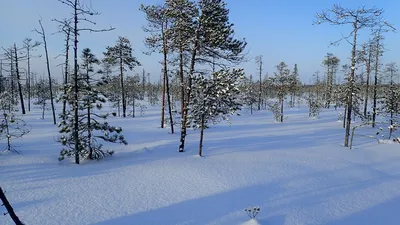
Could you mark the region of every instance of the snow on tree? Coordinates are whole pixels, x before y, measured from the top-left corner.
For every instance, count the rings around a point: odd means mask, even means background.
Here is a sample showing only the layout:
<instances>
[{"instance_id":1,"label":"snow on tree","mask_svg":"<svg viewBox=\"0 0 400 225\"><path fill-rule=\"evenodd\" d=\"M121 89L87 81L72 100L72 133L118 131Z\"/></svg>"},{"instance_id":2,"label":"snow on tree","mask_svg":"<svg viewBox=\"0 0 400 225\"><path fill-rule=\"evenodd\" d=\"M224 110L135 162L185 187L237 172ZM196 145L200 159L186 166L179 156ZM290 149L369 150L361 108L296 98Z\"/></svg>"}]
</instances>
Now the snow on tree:
<instances>
[{"instance_id":1,"label":"snow on tree","mask_svg":"<svg viewBox=\"0 0 400 225\"><path fill-rule=\"evenodd\" d=\"M390 126L393 127L394 124L399 124L400 122L400 91L395 82L394 79L397 74L398 71L396 63L392 62L392 63L387 64L385 70L387 76L389 80L389 84L387 88L385 88L383 97L381 101L381 106L380 111L384 113L386 116ZM393 132L393 129L389 129L390 133L389 137L390 139Z\"/></svg>"},{"instance_id":2,"label":"snow on tree","mask_svg":"<svg viewBox=\"0 0 400 225\"><path fill-rule=\"evenodd\" d=\"M27 125L24 120L18 117L15 113L17 110L17 106L14 104L12 104L12 97L10 93L6 92L2 92L0 95L0 140L6 140L6 146L4 149L0 149L0 153L9 152L14 152L19 153L12 144L12 140L20 138L29 133L31 129Z\"/></svg>"},{"instance_id":3,"label":"snow on tree","mask_svg":"<svg viewBox=\"0 0 400 225\"><path fill-rule=\"evenodd\" d=\"M257 92L256 91L252 78L252 76L251 74L249 78L244 78L242 84L240 85L242 101L243 104L250 107L250 111L252 115L253 113L253 107L255 103L257 103L259 97Z\"/></svg>"},{"instance_id":4,"label":"snow on tree","mask_svg":"<svg viewBox=\"0 0 400 225\"><path fill-rule=\"evenodd\" d=\"M60 128L60 134L58 141L65 147L60 151L59 161L63 160L67 157L75 156L77 153L80 158L90 160L103 158L114 153L112 150L103 150L103 143L106 142L127 144L122 133L122 128L113 126L108 123L107 119L110 113L101 113L102 107L106 100L101 90L101 86L105 84L104 77L97 79L95 77L96 73L93 73L93 64L98 63L98 61L89 49L84 49L82 55L82 60L81 71L78 82L78 93L79 98L78 105L78 119L79 125L78 134L78 149L75 148L74 122L73 111L67 110L65 114L60 114L61 121L58 125ZM74 98L71 98L72 87L70 84L65 86L67 94L62 96L62 100L66 100L69 104L73 104ZM111 115L115 116L117 114L113 113Z\"/></svg>"},{"instance_id":5,"label":"snow on tree","mask_svg":"<svg viewBox=\"0 0 400 225\"><path fill-rule=\"evenodd\" d=\"M242 69L234 69L231 71L223 69L217 72L214 72L210 78L200 75L193 77L193 85L191 93L191 103L190 114L188 122L195 129L200 129L199 156L202 156L204 129L208 129L210 124L215 124L223 120L229 120L229 116L235 114L236 111L240 110L241 105L239 96L240 92L239 88L240 80L244 78L244 73Z\"/></svg>"},{"instance_id":6,"label":"snow on tree","mask_svg":"<svg viewBox=\"0 0 400 225\"><path fill-rule=\"evenodd\" d=\"M44 116L45 112L48 108L48 100L52 99L51 98L51 96L49 92L49 82L43 79L39 79L35 85L34 86L34 95L36 96L36 100L32 103L35 105L38 105L40 108L42 112L42 116L41 119L44 119Z\"/></svg>"},{"instance_id":7,"label":"snow on tree","mask_svg":"<svg viewBox=\"0 0 400 225\"><path fill-rule=\"evenodd\" d=\"M281 62L280 64L276 66L277 70L278 71L274 73L274 77L271 77L272 86L274 87L277 95L280 107L280 117L278 121L283 122L284 113L283 115L284 106L284 101L286 97L290 90L290 86L292 81L290 71L285 63L286 62ZM271 104L274 105L276 104Z\"/></svg>"}]
</instances>

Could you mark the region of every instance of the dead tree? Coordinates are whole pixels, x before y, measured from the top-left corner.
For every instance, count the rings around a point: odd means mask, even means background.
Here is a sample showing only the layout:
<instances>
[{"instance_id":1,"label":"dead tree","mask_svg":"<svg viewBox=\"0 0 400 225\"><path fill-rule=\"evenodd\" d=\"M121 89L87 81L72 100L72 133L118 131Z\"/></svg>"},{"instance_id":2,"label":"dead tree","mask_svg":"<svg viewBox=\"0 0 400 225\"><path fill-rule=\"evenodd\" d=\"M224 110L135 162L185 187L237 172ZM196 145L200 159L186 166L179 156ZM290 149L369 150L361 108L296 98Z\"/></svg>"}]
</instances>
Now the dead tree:
<instances>
[{"instance_id":1,"label":"dead tree","mask_svg":"<svg viewBox=\"0 0 400 225\"><path fill-rule=\"evenodd\" d=\"M6 197L4 192L0 186L0 199L2 200L3 204L5 207L8 213L16 225L24 225L20 220L19 218L14 211L10 203ZM6 213L5 214L6 216Z\"/></svg>"},{"instance_id":2,"label":"dead tree","mask_svg":"<svg viewBox=\"0 0 400 225\"><path fill-rule=\"evenodd\" d=\"M375 125L376 120L376 116L378 112L377 107L377 100L378 96L377 92L378 84L379 72L380 62L379 60L384 50L384 48L382 42L384 39L383 33L391 31L395 31L395 29L392 25L385 21L381 20L374 28L372 34L373 38L372 42L373 50L375 51L374 72L373 98L373 104L372 123L372 127L374 128L376 124Z\"/></svg>"},{"instance_id":3,"label":"dead tree","mask_svg":"<svg viewBox=\"0 0 400 225\"><path fill-rule=\"evenodd\" d=\"M47 72L48 74L50 98L51 105L53 118L53 123L56 124L56 117L55 110L53 93L52 84L51 72L47 46L46 36L44 28L40 18L39 23L41 29L40 31L36 29L34 30L40 35L41 35L43 41L46 59Z\"/></svg>"},{"instance_id":4,"label":"dead tree","mask_svg":"<svg viewBox=\"0 0 400 225\"><path fill-rule=\"evenodd\" d=\"M40 55L36 56L32 56L31 53L32 51L36 50L36 46L37 48L41 43L37 41L36 41L32 43L32 39L30 38L26 38L23 42L23 46L26 52L27 62L27 67L26 84L28 99L28 111L32 110L31 109L31 74L30 61L32 57L40 57Z\"/></svg>"},{"instance_id":5,"label":"dead tree","mask_svg":"<svg viewBox=\"0 0 400 225\"><path fill-rule=\"evenodd\" d=\"M327 23L333 25L342 25L346 26L349 25L352 27L352 31L348 35L337 41L331 44L337 44L343 40L347 41L352 47L351 56L351 64L350 68L351 70L347 79L348 87L346 91L347 95L347 116L344 146L347 147L349 146L349 142L351 123L351 118L353 107L353 98L355 78L356 62L357 40L358 35L359 31L365 28L369 28L371 29L376 26L379 19L384 11L375 7L371 8L362 7L355 9L345 8L335 3L332 8L326 11L321 12L316 15L316 24ZM348 40L352 37L352 41Z\"/></svg>"},{"instance_id":6,"label":"dead tree","mask_svg":"<svg viewBox=\"0 0 400 225\"><path fill-rule=\"evenodd\" d=\"M89 16L99 15L99 13L94 11L90 9L85 9L85 7L81 4L79 0L58 0L58 1L72 9L73 13L72 24L73 22L73 27L71 28L74 39L74 63L73 86L73 98L74 120L73 118L74 124L74 141L75 139L74 147L76 152L75 157L75 163L79 165L80 161L78 152L79 148L79 115L78 102L79 98L78 93L79 92L78 87L78 36L80 31L99 32L109 31L114 29L114 28L95 30L97 29L85 28L79 28L77 23L87 22L93 25L96 23L88 19L88 15Z\"/></svg>"}]
</instances>

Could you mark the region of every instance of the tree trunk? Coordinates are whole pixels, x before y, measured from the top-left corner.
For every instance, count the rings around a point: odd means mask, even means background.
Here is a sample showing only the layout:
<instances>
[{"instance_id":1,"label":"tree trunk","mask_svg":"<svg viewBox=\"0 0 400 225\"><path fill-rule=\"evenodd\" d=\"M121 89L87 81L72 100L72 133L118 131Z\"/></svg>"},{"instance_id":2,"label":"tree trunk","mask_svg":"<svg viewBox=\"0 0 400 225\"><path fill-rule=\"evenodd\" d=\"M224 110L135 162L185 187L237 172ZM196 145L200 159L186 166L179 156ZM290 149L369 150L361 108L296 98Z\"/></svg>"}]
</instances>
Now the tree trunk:
<instances>
[{"instance_id":1,"label":"tree trunk","mask_svg":"<svg viewBox=\"0 0 400 225\"><path fill-rule=\"evenodd\" d=\"M27 47L27 78L26 83L28 95L28 110L30 113L31 107L31 83L29 82L31 82L30 78L31 80L30 73L30 49L31 48ZM1 93L1 89L0 91Z\"/></svg>"},{"instance_id":2,"label":"tree trunk","mask_svg":"<svg viewBox=\"0 0 400 225\"><path fill-rule=\"evenodd\" d=\"M166 86L167 72L168 74L167 67L167 51L165 34L164 27L164 23L166 23L167 22L163 22L161 25L161 29L163 45L163 74L162 93L162 98L161 117L161 128L164 128L165 112L165 96Z\"/></svg>"},{"instance_id":3,"label":"tree trunk","mask_svg":"<svg viewBox=\"0 0 400 225\"><path fill-rule=\"evenodd\" d=\"M15 214L14 210L9 202L6 197L4 192L3 191L1 187L0 188L0 199L2 200L3 204L5 207L8 213L12 219L14 221L15 225L24 225L20 220L16 214Z\"/></svg>"},{"instance_id":4,"label":"tree trunk","mask_svg":"<svg viewBox=\"0 0 400 225\"><path fill-rule=\"evenodd\" d=\"M203 144L204 131L205 121L204 114L202 114L201 119L201 128L200 135L199 150L199 156L202 156Z\"/></svg>"},{"instance_id":5,"label":"tree trunk","mask_svg":"<svg viewBox=\"0 0 400 225\"><path fill-rule=\"evenodd\" d=\"M122 102L122 115L125 119L126 115L126 101L125 97L124 82L123 72L123 68L122 53L120 49L119 61L120 59L120 82L121 86Z\"/></svg>"},{"instance_id":6,"label":"tree trunk","mask_svg":"<svg viewBox=\"0 0 400 225\"><path fill-rule=\"evenodd\" d=\"M79 123L78 104L78 100L79 102L78 95L78 43L78 8L77 10L78 4L78 0L75 0L74 5L74 128L73 132L75 153L75 163L78 164L80 163L79 154Z\"/></svg>"},{"instance_id":7,"label":"tree trunk","mask_svg":"<svg viewBox=\"0 0 400 225\"><path fill-rule=\"evenodd\" d=\"M346 124L347 112L347 108L346 104L344 108L343 121L343 128L346 128Z\"/></svg>"},{"instance_id":8,"label":"tree trunk","mask_svg":"<svg viewBox=\"0 0 400 225\"><path fill-rule=\"evenodd\" d=\"M182 27L181 20L179 20L179 53L180 57L179 68L180 84L181 94L181 112L182 120L183 120L185 108L185 93L184 76L183 65L184 67L183 56L183 48ZM183 130L185 126L183 122L182 123L182 128Z\"/></svg>"},{"instance_id":9,"label":"tree trunk","mask_svg":"<svg viewBox=\"0 0 400 225\"><path fill-rule=\"evenodd\" d=\"M20 78L18 62L18 55L17 51L16 44L14 44L14 49L15 53L14 58L15 56L15 69L17 78L17 82L19 94L21 107L22 111L22 114L26 114L24 102L24 100L23 96L21 83Z\"/></svg>"},{"instance_id":10,"label":"tree trunk","mask_svg":"<svg viewBox=\"0 0 400 225\"><path fill-rule=\"evenodd\" d=\"M371 64L371 58L372 56L371 49L370 47L368 60L366 64L366 88L365 92L364 107L364 117L367 117L368 102L369 98L369 86L370 82Z\"/></svg>"},{"instance_id":11,"label":"tree trunk","mask_svg":"<svg viewBox=\"0 0 400 225\"><path fill-rule=\"evenodd\" d=\"M167 39L165 34L165 30L169 27L168 26L167 22L165 22L165 29L163 25L163 29L162 32L163 38L162 36L163 42L163 46L164 66L164 85L166 89L167 95L168 109L170 122L171 130L171 134L174 134L174 128L172 112L171 100L169 82L168 72L167 61L167 55L168 51L167 46ZM163 90L163 95L165 98L165 94ZM164 114L164 109L163 111L163 116ZM164 105L164 101L163 99L163 103Z\"/></svg>"},{"instance_id":12,"label":"tree trunk","mask_svg":"<svg viewBox=\"0 0 400 225\"><path fill-rule=\"evenodd\" d=\"M189 75L188 82L188 90L186 94L186 101L184 113L182 116L181 137L180 139L179 152L183 152L184 150L185 140L187 132L186 124L187 122L187 116L189 111L190 97L192 87L192 77L194 73L195 65L195 59L197 54L197 50L199 42L199 28L200 30L199 26L196 30L196 32L192 54L191 59Z\"/></svg>"},{"instance_id":13,"label":"tree trunk","mask_svg":"<svg viewBox=\"0 0 400 225\"><path fill-rule=\"evenodd\" d=\"M91 141L92 137L91 124L91 99L88 97L91 95L88 95L87 104L87 126L88 132L87 130L88 136L88 141L87 141L89 153L89 159L93 159L93 150ZM89 68L89 62L86 68L86 81L89 88L90 85Z\"/></svg>"},{"instance_id":14,"label":"tree trunk","mask_svg":"<svg viewBox=\"0 0 400 225\"><path fill-rule=\"evenodd\" d=\"M43 27L41 21L39 21L41 27L42 33L43 42L45 50L46 62L47 69L49 82L50 99L51 103L53 118L53 123L56 124L56 118L54 104L53 97L52 82L50 68L50 64L49 60L48 53L47 45L45 32Z\"/></svg>"},{"instance_id":15,"label":"tree trunk","mask_svg":"<svg viewBox=\"0 0 400 225\"><path fill-rule=\"evenodd\" d=\"M280 109L280 114L281 112L280 118L280 122L283 122L283 116L284 102L283 98L279 101L281 102Z\"/></svg>"},{"instance_id":16,"label":"tree trunk","mask_svg":"<svg viewBox=\"0 0 400 225\"><path fill-rule=\"evenodd\" d=\"M68 83L69 65L69 44L70 34L70 30L68 27L66 35L66 46L65 62L64 81L64 85L67 85ZM67 102L65 98L63 101L63 103L62 114L65 115L66 111L66 106ZM68 89L64 88L64 96L68 95L67 94L67 90Z\"/></svg>"},{"instance_id":17,"label":"tree trunk","mask_svg":"<svg viewBox=\"0 0 400 225\"><path fill-rule=\"evenodd\" d=\"M45 102L44 102L42 106L42 120L44 120L44 117L46 105Z\"/></svg>"},{"instance_id":18,"label":"tree trunk","mask_svg":"<svg viewBox=\"0 0 400 225\"><path fill-rule=\"evenodd\" d=\"M352 49L351 66L351 72L349 81L348 81L350 86L349 89L350 89L348 95L348 103L347 118L345 136L344 146L347 147L349 146L349 141L351 125L351 120L353 105L353 100L354 84L355 74L356 58L356 54L357 34L357 21L355 21L353 25L354 30L353 35L353 45Z\"/></svg>"},{"instance_id":19,"label":"tree trunk","mask_svg":"<svg viewBox=\"0 0 400 225\"><path fill-rule=\"evenodd\" d=\"M259 75L259 86L258 101L258 110L261 110L261 102L262 86L262 56L260 56Z\"/></svg>"},{"instance_id":20,"label":"tree trunk","mask_svg":"<svg viewBox=\"0 0 400 225\"><path fill-rule=\"evenodd\" d=\"M132 100L133 103L132 104L132 117L135 118L135 98L133 95Z\"/></svg>"},{"instance_id":21,"label":"tree trunk","mask_svg":"<svg viewBox=\"0 0 400 225\"><path fill-rule=\"evenodd\" d=\"M379 51L380 43L379 33L376 42L376 44L375 49L376 47L375 59L374 78L373 97L373 107L372 122L372 126L374 129L376 124L377 106L377 88L378 84L379 60L380 49Z\"/></svg>"}]
</instances>

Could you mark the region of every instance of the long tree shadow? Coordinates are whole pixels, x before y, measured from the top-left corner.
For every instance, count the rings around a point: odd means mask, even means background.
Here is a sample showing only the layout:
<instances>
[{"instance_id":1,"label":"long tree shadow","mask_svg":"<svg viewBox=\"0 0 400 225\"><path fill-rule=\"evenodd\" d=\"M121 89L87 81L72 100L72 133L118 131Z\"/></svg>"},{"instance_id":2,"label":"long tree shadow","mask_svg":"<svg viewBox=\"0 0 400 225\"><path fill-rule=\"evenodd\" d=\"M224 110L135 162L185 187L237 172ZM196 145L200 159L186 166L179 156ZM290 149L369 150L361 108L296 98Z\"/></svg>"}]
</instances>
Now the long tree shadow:
<instances>
[{"instance_id":1,"label":"long tree shadow","mask_svg":"<svg viewBox=\"0 0 400 225\"><path fill-rule=\"evenodd\" d=\"M99 225L118 224L142 224L146 225L157 224L169 225L170 224L184 224L188 225L201 224L217 224L212 223L225 216L233 213L243 212L242 216L238 215L225 222L219 224L235 224L239 221L245 222L248 218L243 209L249 206L261 206L262 211L256 219L263 225L284 225L286 215L281 212L290 213L291 209L303 209L317 207L323 203L328 199L334 199L335 197L360 193L364 190L374 188L387 181L400 181L400 175L384 175L380 173L368 179L363 179L354 181L350 180L346 180L332 181L332 184L328 186L312 186L305 190L289 189L285 187L285 183L308 178L318 179L320 177L336 177L339 175L358 167L358 165L350 165L339 170L314 172L298 176L294 176L284 179L280 179L273 182L248 186L212 195L184 201L159 208L128 215L121 215L109 220L100 222L95 224ZM361 215L352 217L348 220L355 222ZM397 221L389 221L383 224L397 224ZM394 201L392 205L398 207L400 203ZM331 224L337 224L331 221Z\"/></svg>"}]
</instances>

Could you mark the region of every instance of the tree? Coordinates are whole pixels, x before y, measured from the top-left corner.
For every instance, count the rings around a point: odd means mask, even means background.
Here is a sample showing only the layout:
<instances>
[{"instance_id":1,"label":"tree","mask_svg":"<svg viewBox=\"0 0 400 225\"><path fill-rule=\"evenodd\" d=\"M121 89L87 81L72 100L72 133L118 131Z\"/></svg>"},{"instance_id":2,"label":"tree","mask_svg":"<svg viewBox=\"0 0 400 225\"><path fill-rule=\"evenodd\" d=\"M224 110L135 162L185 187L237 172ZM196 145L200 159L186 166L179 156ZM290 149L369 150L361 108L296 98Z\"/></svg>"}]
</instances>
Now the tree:
<instances>
[{"instance_id":1,"label":"tree","mask_svg":"<svg viewBox=\"0 0 400 225\"><path fill-rule=\"evenodd\" d=\"M28 96L28 111L32 110L31 109L31 66L30 61L32 57L41 57L40 56L32 56L31 53L31 52L36 50L36 46L37 48L41 43L37 41L36 41L32 43L32 39L30 38L25 38L23 42L23 47L26 51L27 57L27 69L26 84Z\"/></svg>"},{"instance_id":2,"label":"tree","mask_svg":"<svg viewBox=\"0 0 400 225\"><path fill-rule=\"evenodd\" d=\"M45 110L47 109L47 101L51 99L51 97L49 93L49 87L48 82L47 82L43 79L39 79L37 83L34 86L34 93L37 98L36 101L33 102L33 104L37 105L41 108L42 112L42 119L44 119Z\"/></svg>"},{"instance_id":3,"label":"tree","mask_svg":"<svg viewBox=\"0 0 400 225\"><path fill-rule=\"evenodd\" d=\"M12 144L12 140L20 138L30 132L30 128L27 125L24 120L15 115L16 108L14 104L12 104L12 97L9 92L0 93L0 109L1 113L0 118L0 140L5 139L6 141L6 148L0 153L7 152L14 152L19 153Z\"/></svg>"},{"instance_id":4,"label":"tree","mask_svg":"<svg viewBox=\"0 0 400 225\"><path fill-rule=\"evenodd\" d=\"M47 44L45 31L43 26L41 20L39 20L39 24L41 29L40 31L36 29L35 30L42 38L44 47L46 59L46 63L49 83L49 88L51 105L53 118L53 123L56 124L56 118L54 102L53 94L52 81L50 68L50 64L49 60Z\"/></svg>"},{"instance_id":5,"label":"tree","mask_svg":"<svg viewBox=\"0 0 400 225\"><path fill-rule=\"evenodd\" d=\"M358 57L357 61L358 61L365 64L366 72L365 90L364 105L364 112L363 110L364 117L367 117L367 113L369 96L369 92L371 72L371 68L373 61L373 48L372 46L373 44L371 40L369 42L365 43L362 44L361 48L362 49L358 51L357 56Z\"/></svg>"},{"instance_id":6,"label":"tree","mask_svg":"<svg viewBox=\"0 0 400 225\"><path fill-rule=\"evenodd\" d=\"M200 75L193 77L193 87L191 99L191 105L189 121L194 129L200 129L199 156L202 156L204 133L204 129L208 128L210 123L216 124L221 119L228 120L230 115L234 114L236 111L240 110L241 104L239 98L240 91L238 87L241 79L245 77L242 69L233 69L232 71L222 70L216 72L209 78Z\"/></svg>"},{"instance_id":7,"label":"tree","mask_svg":"<svg viewBox=\"0 0 400 225\"><path fill-rule=\"evenodd\" d=\"M171 129L171 133L174 133L173 119L172 114L171 101L169 85L168 68L167 63L167 59L169 51L168 45L169 29L169 20L164 6L158 6L154 5L148 6L141 5L141 10L146 14L146 18L148 22L147 26L143 28L144 31L150 33L150 36L146 37L145 42L146 46L150 49L150 54L153 52L162 50L163 58L163 67L162 71L163 73L162 96L161 119L161 128L164 128L165 118L165 94L167 94L168 109Z\"/></svg>"},{"instance_id":8,"label":"tree","mask_svg":"<svg viewBox=\"0 0 400 225\"><path fill-rule=\"evenodd\" d=\"M70 8L73 12L73 19L72 17L73 25L72 32L74 39L74 47L73 45L74 53L74 64L73 85L73 101L70 102L73 107L74 112L73 115L73 135L75 153L75 163L79 164L79 154L80 149L79 136L79 117L78 100L79 102L78 93L79 91L78 84L78 36L81 31L100 32L109 31L115 29L113 28L96 30L96 29L78 27L78 23L87 22L91 24L96 24L87 17L90 16L98 15L100 14L90 9L87 9L81 4L79 0L57 0L60 2ZM54 19L58 22L62 23L64 22Z\"/></svg>"},{"instance_id":9,"label":"tree","mask_svg":"<svg viewBox=\"0 0 400 225\"><path fill-rule=\"evenodd\" d=\"M123 117L126 117L126 94L124 86L124 72L127 71L126 68L127 66L129 70L133 70L134 67L141 65L139 61L132 54L133 50L130 43L129 39L122 37L118 37L116 45L112 47L107 46L107 50L104 54L104 60L111 65L119 67L119 72L121 88L122 104L122 111Z\"/></svg>"},{"instance_id":10,"label":"tree","mask_svg":"<svg viewBox=\"0 0 400 225\"><path fill-rule=\"evenodd\" d=\"M263 56L261 55L256 57L256 64L257 62L259 69L258 67L259 73L259 83L258 100L258 110L261 110L261 104L262 88L262 78L263 62L262 58Z\"/></svg>"},{"instance_id":11,"label":"tree","mask_svg":"<svg viewBox=\"0 0 400 225\"><path fill-rule=\"evenodd\" d=\"M258 94L254 91L255 89L254 84L252 79L252 75L251 74L249 78L244 78L244 81L241 87L242 99L243 103L248 106L250 107L250 113L253 114L253 106L257 101Z\"/></svg>"},{"instance_id":12,"label":"tree","mask_svg":"<svg viewBox=\"0 0 400 225\"><path fill-rule=\"evenodd\" d=\"M299 87L301 83L300 81L298 69L297 64L295 64L292 72L290 78L289 93L290 91L290 99L289 106L294 108L296 100L296 96L300 88L301 87Z\"/></svg>"},{"instance_id":13,"label":"tree","mask_svg":"<svg viewBox=\"0 0 400 225\"><path fill-rule=\"evenodd\" d=\"M244 57L242 53L247 44L245 40L239 40L234 37L234 32L233 25L229 20L229 11L226 7L226 3L221 0L202 0L197 3L198 16L194 18L194 22L184 29L194 31L188 40L191 42L190 54L189 71L187 85L186 100L184 104L184 112L182 116L182 120L180 144L178 148L179 153L184 151L186 132L186 126L189 109L192 81L191 79L194 75L196 62L203 63L222 61L228 63L232 63L237 64L243 61ZM222 66L224 63L217 63Z\"/></svg>"},{"instance_id":14,"label":"tree","mask_svg":"<svg viewBox=\"0 0 400 225\"><path fill-rule=\"evenodd\" d=\"M327 53L327 54L323 62L323 64L326 68L326 85L325 96L326 102L324 107L329 108L332 100L333 100L333 87L336 80L336 74L339 66L340 60L339 58L335 56L331 53Z\"/></svg>"},{"instance_id":15,"label":"tree","mask_svg":"<svg viewBox=\"0 0 400 225\"><path fill-rule=\"evenodd\" d=\"M280 110L280 117L279 122L283 122L284 113L283 115L284 108L284 101L289 91L289 89L291 81L291 75L290 71L285 63L286 62L282 62L276 66L277 72L274 73L274 77L271 77L271 81L277 93L277 96L279 100Z\"/></svg>"},{"instance_id":16,"label":"tree","mask_svg":"<svg viewBox=\"0 0 400 225\"><path fill-rule=\"evenodd\" d=\"M373 38L372 43L373 41L373 48L375 52L374 54L375 58L374 63L374 75L373 96L373 106L372 123L372 127L375 127L376 123L376 117L378 110L377 103L378 93L377 88L378 90L378 80L379 76L380 60L379 60L383 53L384 49L383 43L382 43L384 39L383 33L391 31L395 31L395 28L390 24L386 21L381 19L377 24L372 31Z\"/></svg>"},{"instance_id":17,"label":"tree","mask_svg":"<svg viewBox=\"0 0 400 225\"><path fill-rule=\"evenodd\" d=\"M65 36L65 46L64 53L65 51L64 58L65 56L64 66L64 70L63 85L67 85L69 81L69 75L70 71L69 62L69 55L70 43L71 39L72 27L71 25L72 21L67 19L65 19L61 21L56 20L52 20L59 23L59 32L64 34ZM64 114L66 110L66 105L67 103L64 99L63 104L62 113ZM64 95L66 95L66 89L64 89Z\"/></svg>"},{"instance_id":18,"label":"tree","mask_svg":"<svg viewBox=\"0 0 400 225\"><path fill-rule=\"evenodd\" d=\"M384 95L381 102L381 107L380 111L384 112L387 116L391 128L394 124L398 124L400 121L400 92L394 80L395 76L397 76L398 69L396 63L392 62L388 64L387 63L385 70L387 76L389 80L389 87L384 91ZM389 138L390 139L392 135L393 129L389 129L390 133Z\"/></svg>"},{"instance_id":19,"label":"tree","mask_svg":"<svg viewBox=\"0 0 400 225\"><path fill-rule=\"evenodd\" d=\"M353 28L349 35L334 43L338 43L344 39L350 44L352 48L351 53L351 62L350 71L348 79L349 84L346 92L348 96L347 109L347 118L345 135L344 146L347 147L349 146L349 142L351 121L351 117L353 106L353 102L352 98L354 91L355 74L356 66L357 39L359 31L365 28L372 28L376 26L379 19L383 12L383 10L375 7L370 8L362 7L355 9L345 8L335 3L331 9L317 13L316 18L317 19L316 23L319 24L324 23L328 23L332 25L349 25ZM347 40L352 36L352 41Z\"/></svg>"},{"instance_id":20,"label":"tree","mask_svg":"<svg viewBox=\"0 0 400 225\"><path fill-rule=\"evenodd\" d=\"M78 105L79 112L78 117L79 128L78 143L78 152L75 148L74 121L71 110L67 110L66 113L60 116L62 120L59 124L61 135L58 140L64 147L60 153L59 159L60 161L68 157L78 154L83 159L87 159L91 160L104 158L106 156L111 155L115 152L111 150L103 150L103 142L128 144L121 133L123 128L112 126L106 121L110 113L100 113L103 105L106 101L104 95L101 91L101 86L105 84L103 77L99 80L94 78L95 73L91 73L94 71L93 65L99 63L99 60L92 54L90 49L84 48L81 56L82 60L81 71L78 84L78 94L79 98ZM67 95L61 97L69 102L74 101L73 95L67 92ZM67 85L68 90L72 90L71 85Z\"/></svg>"}]
</instances>

